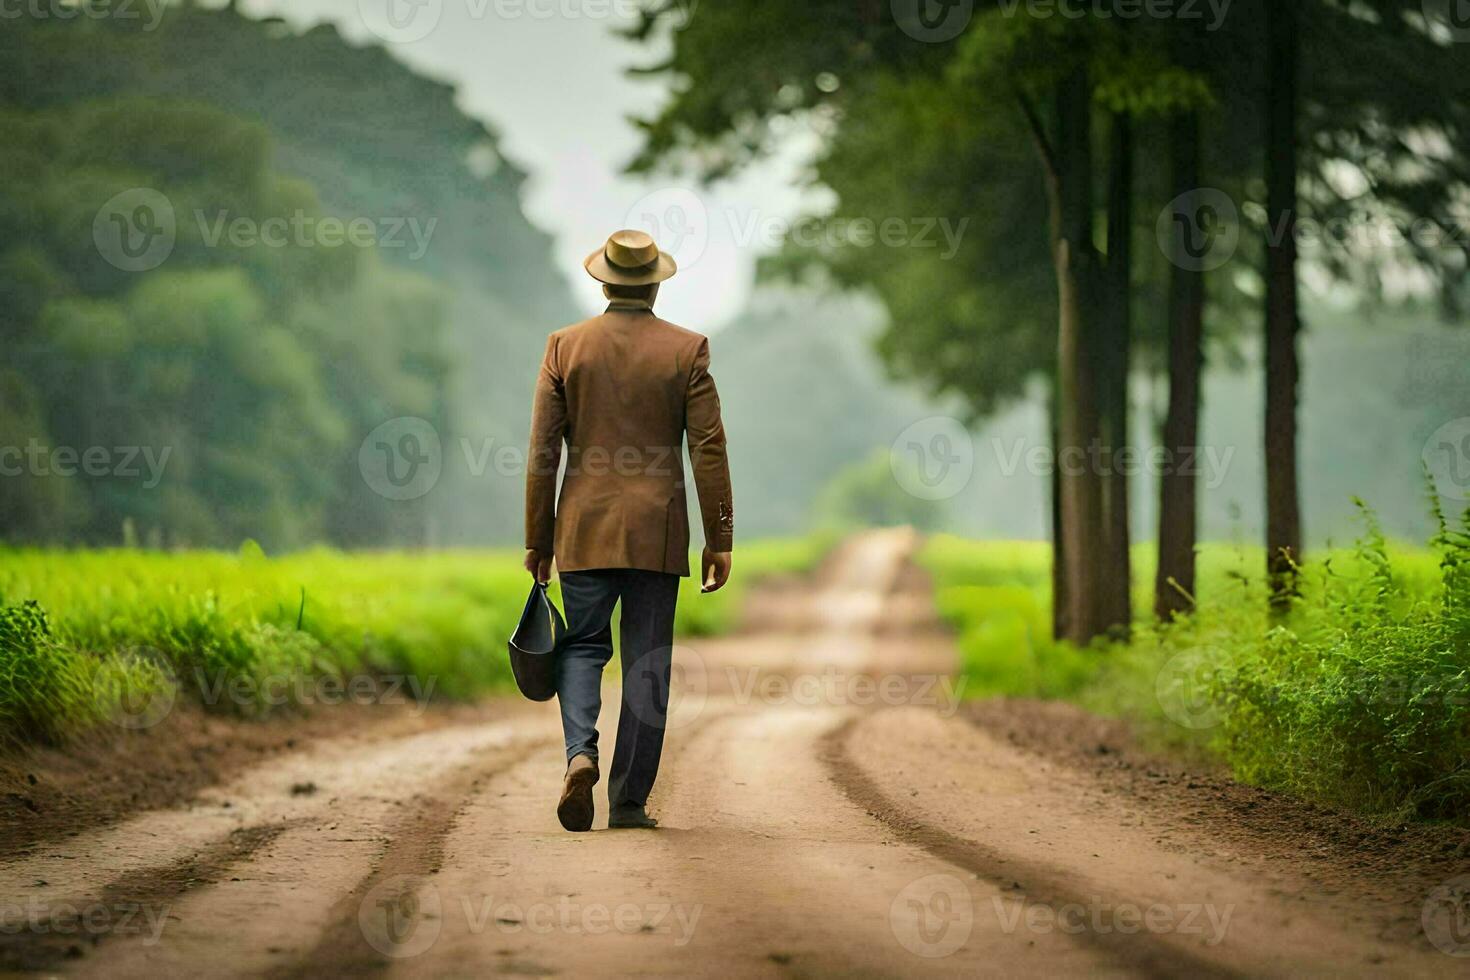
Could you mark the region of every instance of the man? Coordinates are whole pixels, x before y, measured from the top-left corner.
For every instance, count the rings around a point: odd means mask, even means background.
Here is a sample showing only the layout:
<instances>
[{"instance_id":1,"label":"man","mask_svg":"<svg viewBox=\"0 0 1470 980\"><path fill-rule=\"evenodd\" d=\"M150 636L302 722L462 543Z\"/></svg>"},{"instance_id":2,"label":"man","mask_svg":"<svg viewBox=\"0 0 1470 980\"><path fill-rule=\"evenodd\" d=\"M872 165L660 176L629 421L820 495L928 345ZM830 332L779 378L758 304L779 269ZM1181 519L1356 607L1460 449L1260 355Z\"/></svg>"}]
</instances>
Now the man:
<instances>
[{"instance_id":1,"label":"man","mask_svg":"<svg viewBox=\"0 0 1470 980\"><path fill-rule=\"evenodd\" d=\"M589 831L593 820L593 787L599 780L598 733L601 675L613 652L610 623L614 606L621 601L622 702L609 785L609 826L651 828L657 823L644 810L658 770L667 712L675 608L680 577L689 575L687 504L681 451L686 435L706 540L701 565L703 592L715 592L729 580L733 534L733 508L724 434L706 338L656 317L651 310L661 282L675 274L677 264L643 231L616 232L583 263L611 302L604 314L555 332L549 339L535 392L526 496L526 568L541 582L548 581L554 556L560 577L567 627L559 652L558 688L568 763L557 815L567 831ZM555 489L565 441L568 461L559 501Z\"/></svg>"}]
</instances>

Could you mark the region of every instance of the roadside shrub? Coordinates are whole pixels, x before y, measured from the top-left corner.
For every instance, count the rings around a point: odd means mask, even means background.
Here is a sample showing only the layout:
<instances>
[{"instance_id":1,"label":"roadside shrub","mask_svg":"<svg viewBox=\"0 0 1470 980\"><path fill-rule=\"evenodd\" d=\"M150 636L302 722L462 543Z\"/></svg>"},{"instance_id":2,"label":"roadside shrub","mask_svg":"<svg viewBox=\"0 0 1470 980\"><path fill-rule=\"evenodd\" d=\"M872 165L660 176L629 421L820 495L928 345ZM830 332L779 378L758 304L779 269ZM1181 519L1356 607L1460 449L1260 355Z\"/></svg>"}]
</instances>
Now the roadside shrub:
<instances>
[{"instance_id":1,"label":"roadside shrub","mask_svg":"<svg viewBox=\"0 0 1470 980\"><path fill-rule=\"evenodd\" d=\"M79 656L55 642L45 610L34 600L12 605L0 602L0 732L46 741L56 741L71 718L94 718L95 711L88 674Z\"/></svg>"},{"instance_id":2,"label":"roadside shrub","mask_svg":"<svg viewBox=\"0 0 1470 980\"><path fill-rule=\"evenodd\" d=\"M1439 531L1428 550L1395 547L1386 542L1369 508L1359 503L1365 532L1353 548L1332 550L1303 567L1301 597L1286 617L1274 622L1268 615L1264 580L1246 572L1264 566L1259 550L1208 546L1200 555L1200 604L1195 614L1164 625L1150 622L1147 594L1140 593L1132 642L1083 651L1050 642L1046 570L1015 561L1018 546L935 539L922 558L938 581L940 612L956 629L971 693L1069 697L1097 712L1128 718L1151 740L1203 750L1228 763L1239 778L1386 817L1470 818L1470 511L1454 529L1436 509ZM1134 553L1136 575L1149 582L1149 548Z\"/></svg>"}]
</instances>

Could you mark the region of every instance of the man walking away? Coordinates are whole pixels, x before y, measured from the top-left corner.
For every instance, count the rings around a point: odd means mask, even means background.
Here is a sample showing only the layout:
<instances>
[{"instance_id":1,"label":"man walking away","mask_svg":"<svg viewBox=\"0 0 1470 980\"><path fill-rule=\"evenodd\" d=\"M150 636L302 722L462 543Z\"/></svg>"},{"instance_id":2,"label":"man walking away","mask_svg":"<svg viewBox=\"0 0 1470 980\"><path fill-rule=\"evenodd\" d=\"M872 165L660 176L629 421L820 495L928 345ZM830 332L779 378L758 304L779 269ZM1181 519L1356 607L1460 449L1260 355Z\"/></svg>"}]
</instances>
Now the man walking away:
<instances>
[{"instance_id":1,"label":"man walking away","mask_svg":"<svg viewBox=\"0 0 1470 980\"><path fill-rule=\"evenodd\" d=\"M602 673L613 652L610 623L614 607L621 602L622 701L609 783L609 827L653 827L657 822L644 811L657 774L667 716L674 618L679 578L689 575L689 533L682 449L686 436L706 541L700 566L704 593L724 586L731 571L734 514L724 432L706 337L657 318L651 310L661 283L676 273L676 263L643 231L617 231L583 263L611 301L605 313L550 335L535 391L526 495L526 567L541 583L549 580L553 558L559 572L568 628L559 651L558 689L568 761L557 817L568 831L587 831L594 821L593 788L600 778L597 727ZM567 465L558 500L556 482L565 444Z\"/></svg>"}]
</instances>

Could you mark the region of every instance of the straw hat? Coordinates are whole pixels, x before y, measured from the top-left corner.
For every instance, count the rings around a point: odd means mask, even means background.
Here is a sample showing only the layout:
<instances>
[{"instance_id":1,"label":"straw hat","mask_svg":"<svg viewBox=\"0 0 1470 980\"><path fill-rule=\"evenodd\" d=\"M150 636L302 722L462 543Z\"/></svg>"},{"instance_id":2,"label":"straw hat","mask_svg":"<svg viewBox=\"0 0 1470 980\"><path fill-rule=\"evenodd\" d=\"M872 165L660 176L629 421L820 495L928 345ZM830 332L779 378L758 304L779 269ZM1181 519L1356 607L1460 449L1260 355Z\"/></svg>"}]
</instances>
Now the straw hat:
<instances>
[{"instance_id":1,"label":"straw hat","mask_svg":"<svg viewBox=\"0 0 1470 980\"><path fill-rule=\"evenodd\" d=\"M593 278L603 283L634 286L649 285L667 280L677 272L677 266L673 257L661 251L651 236L639 230L625 229L611 235L604 246L587 257L583 266Z\"/></svg>"}]
</instances>

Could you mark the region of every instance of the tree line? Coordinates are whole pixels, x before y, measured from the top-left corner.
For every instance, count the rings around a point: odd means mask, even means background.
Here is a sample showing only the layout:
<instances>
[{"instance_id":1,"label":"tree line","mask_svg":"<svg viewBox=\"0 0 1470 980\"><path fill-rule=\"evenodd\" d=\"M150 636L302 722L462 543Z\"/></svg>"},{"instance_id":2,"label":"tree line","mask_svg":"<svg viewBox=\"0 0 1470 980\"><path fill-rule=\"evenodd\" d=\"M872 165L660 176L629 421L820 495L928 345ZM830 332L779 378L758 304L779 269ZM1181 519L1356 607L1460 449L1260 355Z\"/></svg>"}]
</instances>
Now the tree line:
<instances>
[{"instance_id":1,"label":"tree line","mask_svg":"<svg viewBox=\"0 0 1470 980\"><path fill-rule=\"evenodd\" d=\"M922 215L973 218L959 254L948 263L922 250L790 245L765 266L773 276L816 276L878 294L891 316L879 350L894 371L963 397L976 419L1043 387L1051 410L1054 458L1111 460L1130 444L1130 379L1142 370L1167 376L1168 401L1156 439L1171 460L1188 459L1200 443L1201 375L1212 338L1259 336L1263 359L1266 570L1273 609L1289 607L1304 549L1298 489L1298 346L1304 266L1367 304L1382 298L1388 277L1412 271L1431 284L1446 316L1457 317L1465 294L1467 257L1460 203L1466 190L1470 60L1453 24L1438 22L1418 0L1238 0L1216 18L1183 4L1150 16L1083 2L943 4L834 0L701 9L688 19L674 0L653 0L628 37L665 54L636 72L672 78L674 97L641 125L644 140L632 171L686 170L716 181L765 156L799 127L819 137L809 181L834 193L835 205L814 218L826 222ZM1130 629L1130 525L1126 468L1113 464L1053 467L1054 631L1081 645ZM1154 613L1165 620L1194 607L1198 495L1196 472L1176 464L1161 477ZM1376 220L1415 230L1390 264L1349 236L1322 239L1301 255L1296 226L1307 219L1325 223Z\"/></svg>"}]
</instances>

